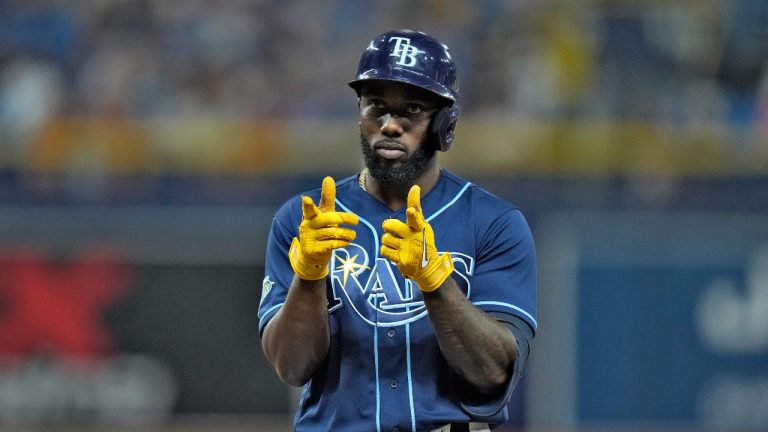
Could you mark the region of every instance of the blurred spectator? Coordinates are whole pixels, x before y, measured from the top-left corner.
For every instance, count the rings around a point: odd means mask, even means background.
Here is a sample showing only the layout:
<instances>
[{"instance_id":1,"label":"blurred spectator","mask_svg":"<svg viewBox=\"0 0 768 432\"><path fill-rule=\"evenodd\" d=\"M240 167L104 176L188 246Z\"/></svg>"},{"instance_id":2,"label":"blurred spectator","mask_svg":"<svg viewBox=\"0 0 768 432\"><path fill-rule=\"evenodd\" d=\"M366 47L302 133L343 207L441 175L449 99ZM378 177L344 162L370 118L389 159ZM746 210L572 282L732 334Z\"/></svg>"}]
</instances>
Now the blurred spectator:
<instances>
[{"instance_id":1,"label":"blurred spectator","mask_svg":"<svg viewBox=\"0 0 768 432\"><path fill-rule=\"evenodd\" d=\"M745 128L760 120L758 95L768 53L768 0L633 3L629 2L508 1L488 0L472 3L457 1L358 1L304 2L296 0L83 0L68 2L53 0L0 0L0 119L3 123L3 142L24 142L39 124L52 115L144 119L162 117L255 118L330 117L352 113L347 95L334 90L348 82L355 60L342 53L357 51L364 42L360 29L416 28L437 34L451 44L457 62L465 73L460 79L464 94L462 107L465 117L491 115L524 119L674 122L685 124L729 123Z\"/></svg>"},{"instance_id":2,"label":"blurred spectator","mask_svg":"<svg viewBox=\"0 0 768 432\"><path fill-rule=\"evenodd\" d=\"M0 71L0 142L4 143L1 155L4 162L18 162L22 145L34 139L43 124L59 112L63 105L67 93L62 70L45 61L20 57L6 63Z\"/></svg>"},{"instance_id":3,"label":"blurred spectator","mask_svg":"<svg viewBox=\"0 0 768 432\"><path fill-rule=\"evenodd\" d=\"M728 100L728 120L738 124L748 124L753 122L756 116L756 102L760 82L764 75L768 58L768 2L764 1L742 0L735 0L728 3L731 7L726 11L726 33L721 60L718 65L717 79L723 88Z\"/></svg>"},{"instance_id":4,"label":"blurred spectator","mask_svg":"<svg viewBox=\"0 0 768 432\"><path fill-rule=\"evenodd\" d=\"M80 28L73 16L78 10L67 8L63 3L49 0L0 0L0 65L12 58L23 57L40 58L53 63L68 76L78 73L75 69L80 46Z\"/></svg>"}]
</instances>

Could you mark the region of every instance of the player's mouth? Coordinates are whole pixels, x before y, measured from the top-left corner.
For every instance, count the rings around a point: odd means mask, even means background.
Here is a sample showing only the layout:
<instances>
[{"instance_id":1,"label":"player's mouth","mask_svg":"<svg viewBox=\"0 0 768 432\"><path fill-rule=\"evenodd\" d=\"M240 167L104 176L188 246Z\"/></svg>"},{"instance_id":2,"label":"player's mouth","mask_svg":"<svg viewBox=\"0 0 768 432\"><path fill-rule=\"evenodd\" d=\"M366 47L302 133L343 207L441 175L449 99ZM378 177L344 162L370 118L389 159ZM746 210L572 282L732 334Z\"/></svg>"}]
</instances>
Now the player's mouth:
<instances>
[{"instance_id":1,"label":"player's mouth","mask_svg":"<svg viewBox=\"0 0 768 432\"><path fill-rule=\"evenodd\" d=\"M377 155L382 158L392 160L400 158L406 153L406 148L401 144L397 142L391 141L379 141L374 146L374 150Z\"/></svg>"}]
</instances>

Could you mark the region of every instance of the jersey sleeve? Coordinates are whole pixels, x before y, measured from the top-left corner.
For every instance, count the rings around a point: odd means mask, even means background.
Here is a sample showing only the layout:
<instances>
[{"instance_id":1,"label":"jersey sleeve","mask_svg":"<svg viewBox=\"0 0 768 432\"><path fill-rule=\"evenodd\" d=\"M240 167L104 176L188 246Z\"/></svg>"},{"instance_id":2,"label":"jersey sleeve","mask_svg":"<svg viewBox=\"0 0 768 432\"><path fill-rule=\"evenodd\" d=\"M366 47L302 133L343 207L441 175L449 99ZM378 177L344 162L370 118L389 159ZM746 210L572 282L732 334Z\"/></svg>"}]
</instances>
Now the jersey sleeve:
<instances>
[{"instance_id":1,"label":"jersey sleeve","mask_svg":"<svg viewBox=\"0 0 768 432\"><path fill-rule=\"evenodd\" d=\"M479 240L470 298L472 303L506 325L514 335L518 343L518 356L513 365L509 380L500 392L490 397L473 397L471 392L462 397L461 404L463 410L475 418L488 418L496 414L508 404L514 389L522 375L523 368L528 357L531 343L536 329L536 293L537 287L535 253L535 247L530 229L520 210L514 209L502 214L491 222L483 233L478 233Z\"/></svg>"},{"instance_id":2,"label":"jersey sleeve","mask_svg":"<svg viewBox=\"0 0 768 432\"><path fill-rule=\"evenodd\" d=\"M526 363L530 353L530 344L533 338L533 334L529 325L517 316L504 313L490 313L494 318L504 323L507 328L513 333L516 339L518 347L518 353L513 366L511 376L503 389L497 394L489 398L477 398L473 400L471 397L463 397L460 401L460 405L464 411L472 416L473 418L484 419L492 417L502 409L509 404L513 392L522 375Z\"/></svg>"},{"instance_id":3,"label":"jersey sleeve","mask_svg":"<svg viewBox=\"0 0 768 432\"><path fill-rule=\"evenodd\" d=\"M484 233L480 233L470 299L479 308L489 313L503 313L515 315L527 323L535 335L537 326L536 315L537 287L535 248L531 231L522 213L517 208L504 213L492 221Z\"/></svg>"},{"instance_id":4,"label":"jersey sleeve","mask_svg":"<svg viewBox=\"0 0 768 432\"><path fill-rule=\"evenodd\" d=\"M283 304L294 275L288 256L289 247L293 238L296 234L296 229L291 229L292 223L288 207L284 206L273 219L268 238L265 262L265 273L258 315L259 321L259 331L261 336L265 327L278 311Z\"/></svg>"}]
</instances>

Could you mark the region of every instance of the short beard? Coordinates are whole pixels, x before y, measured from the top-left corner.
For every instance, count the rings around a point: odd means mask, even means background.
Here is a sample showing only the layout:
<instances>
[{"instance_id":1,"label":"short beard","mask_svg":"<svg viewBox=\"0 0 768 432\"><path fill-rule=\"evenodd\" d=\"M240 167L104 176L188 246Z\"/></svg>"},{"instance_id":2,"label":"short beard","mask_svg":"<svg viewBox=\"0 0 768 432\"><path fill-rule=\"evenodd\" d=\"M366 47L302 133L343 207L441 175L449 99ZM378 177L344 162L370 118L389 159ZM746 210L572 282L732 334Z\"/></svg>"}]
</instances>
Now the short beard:
<instances>
[{"instance_id":1,"label":"short beard","mask_svg":"<svg viewBox=\"0 0 768 432\"><path fill-rule=\"evenodd\" d=\"M413 153L405 160L391 161L381 158L374 152L370 143L361 134L360 138L364 162L369 172L376 180L384 186L392 187L401 186L409 186L415 183L416 179L425 172L431 159L434 157L436 151L427 140ZM399 166L392 166L395 164L399 164Z\"/></svg>"}]
</instances>

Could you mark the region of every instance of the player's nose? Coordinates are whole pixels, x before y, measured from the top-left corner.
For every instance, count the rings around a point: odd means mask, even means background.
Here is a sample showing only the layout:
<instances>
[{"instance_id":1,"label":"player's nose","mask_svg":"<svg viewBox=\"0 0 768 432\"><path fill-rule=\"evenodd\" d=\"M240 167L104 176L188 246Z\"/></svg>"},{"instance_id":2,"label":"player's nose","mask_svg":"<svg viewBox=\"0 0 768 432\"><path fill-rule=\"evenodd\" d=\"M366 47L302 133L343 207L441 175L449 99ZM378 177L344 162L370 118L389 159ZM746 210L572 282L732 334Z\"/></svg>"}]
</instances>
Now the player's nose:
<instances>
[{"instance_id":1,"label":"player's nose","mask_svg":"<svg viewBox=\"0 0 768 432\"><path fill-rule=\"evenodd\" d=\"M397 136L402 135L404 130L403 125L403 118L392 115L388 113L381 117L381 127L380 129L381 133L387 136Z\"/></svg>"}]
</instances>

